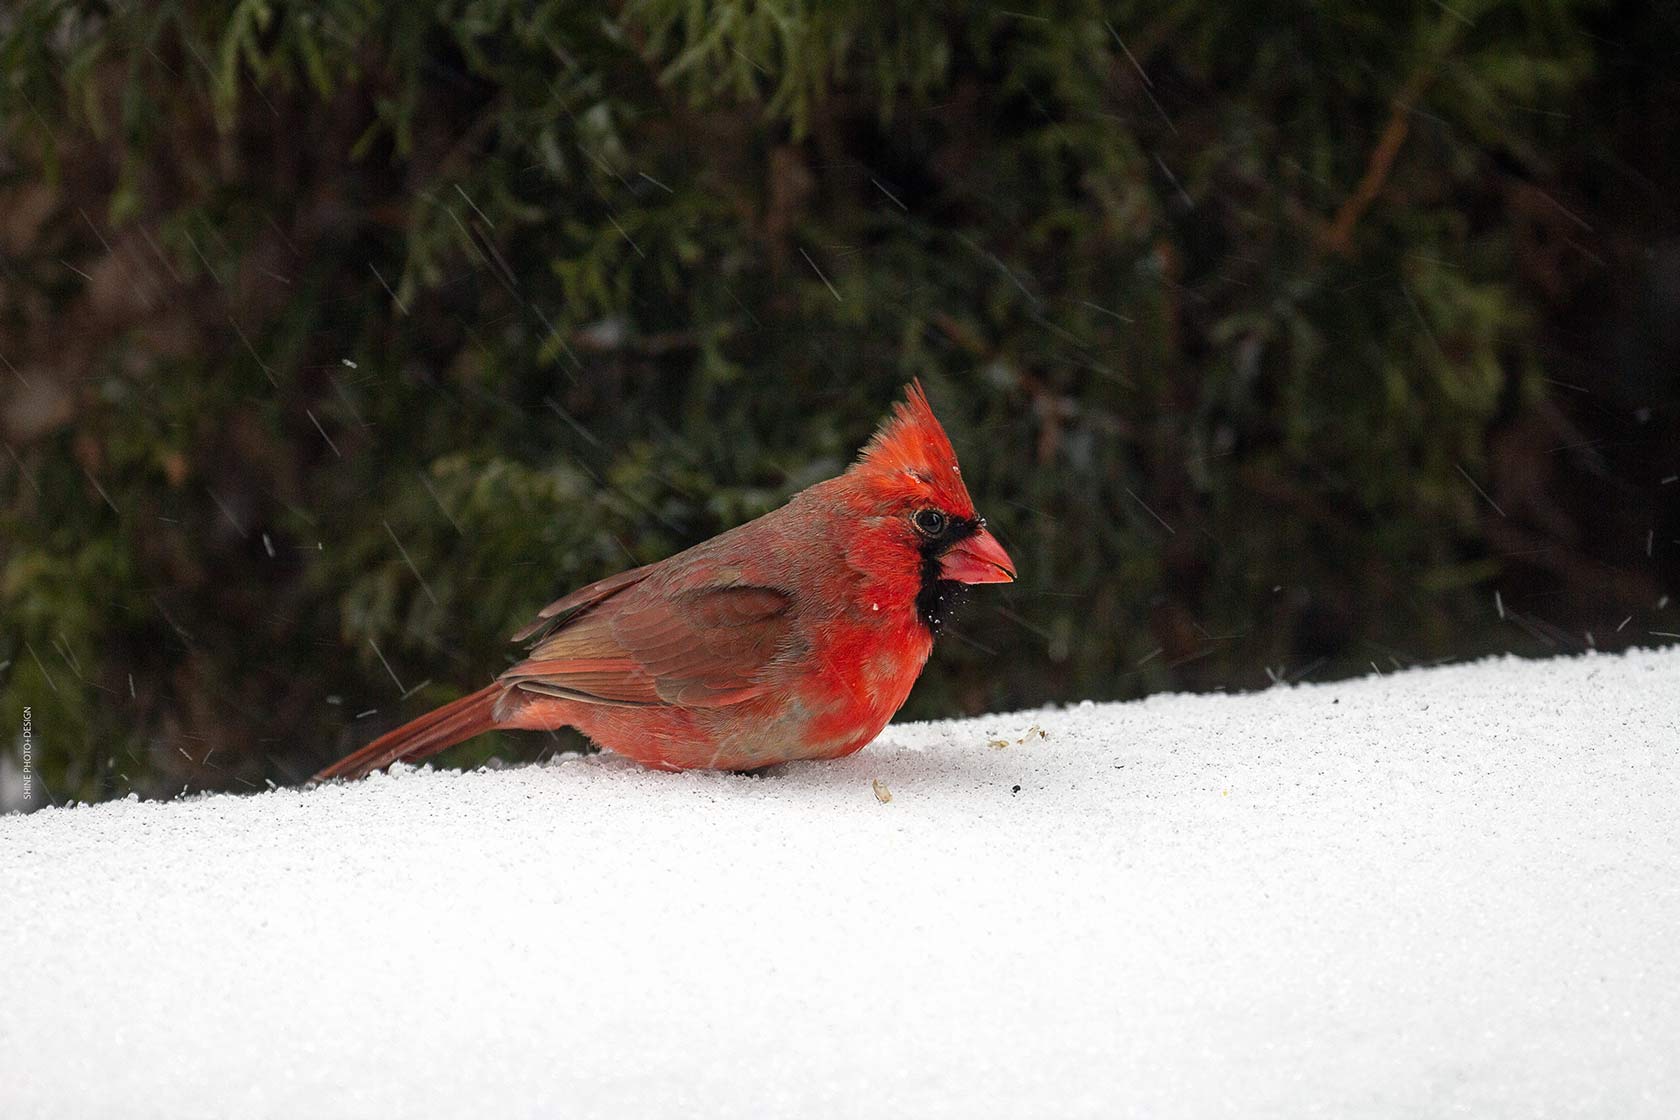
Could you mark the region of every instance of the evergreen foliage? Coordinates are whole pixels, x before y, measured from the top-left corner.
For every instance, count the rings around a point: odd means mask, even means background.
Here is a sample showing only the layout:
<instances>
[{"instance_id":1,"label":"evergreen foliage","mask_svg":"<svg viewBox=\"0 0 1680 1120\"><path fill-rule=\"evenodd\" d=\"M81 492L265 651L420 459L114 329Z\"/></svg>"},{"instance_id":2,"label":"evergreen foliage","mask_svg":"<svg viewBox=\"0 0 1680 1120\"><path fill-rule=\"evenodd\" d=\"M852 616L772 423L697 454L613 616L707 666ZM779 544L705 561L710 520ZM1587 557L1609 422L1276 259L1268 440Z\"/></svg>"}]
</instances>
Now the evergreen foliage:
<instances>
[{"instance_id":1,"label":"evergreen foliage","mask_svg":"<svg viewBox=\"0 0 1680 1120\"><path fill-rule=\"evenodd\" d=\"M1649 639L1678 576L1680 400L1672 352L1649 332L1680 296L1654 282L1676 163L1652 137L1673 136L1672 14L1592 0L1459 0L1446 4L1156 2L944 6L892 1L632 0L605 6L549 0L146 0L30 0L0 16L0 357L7 457L0 461L0 685L7 718L31 704L40 778L57 799L292 782L381 729L479 684L516 653L504 637L561 591L713 535L843 466L908 379L921 376L958 444L971 489L1023 571L1020 585L974 604L939 651L907 714L926 716L1174 688L1245 687L1505 649L1529 652ZM556 744L511 736L457 748L453 760L531 756Z\"/></svg>"}]
</instances>

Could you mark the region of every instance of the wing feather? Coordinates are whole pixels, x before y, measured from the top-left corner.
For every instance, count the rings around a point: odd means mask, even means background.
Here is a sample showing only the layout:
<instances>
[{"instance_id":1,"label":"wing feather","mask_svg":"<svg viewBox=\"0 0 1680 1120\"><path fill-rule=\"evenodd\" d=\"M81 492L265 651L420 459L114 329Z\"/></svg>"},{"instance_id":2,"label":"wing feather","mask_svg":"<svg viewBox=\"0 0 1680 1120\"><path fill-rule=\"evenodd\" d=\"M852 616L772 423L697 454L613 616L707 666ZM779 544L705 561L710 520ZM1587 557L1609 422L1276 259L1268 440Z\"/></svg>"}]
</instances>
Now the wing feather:
<instances>
[{"instance_id":1,"label":"wing feather","mask_svg":"<svg viewBox=\"0 0 1680 1120\"><path fill-rule=\"evenodd\" d=\"M553 603L522 635L538 637L528 657L501 676L502 682L537 693L594 703L718 707L741 702L763 693L765 667L793 644L793 595L783 589L730 582L667 590L644 569L595 584Z\"/></svg>"},{"instance_id":2,"label":"wing feather","mask_svg":"<svg viewBox=\"0 0 1680 1120\"><path fill-rule=\"evenodd\" d=\"M543 608L532 622L513 635L512 641L521 642L534 637L540 638L594 607L644 580L653 573L656 565L648 565L596 581L559 599Z\"/></svg>"}]
</instances>

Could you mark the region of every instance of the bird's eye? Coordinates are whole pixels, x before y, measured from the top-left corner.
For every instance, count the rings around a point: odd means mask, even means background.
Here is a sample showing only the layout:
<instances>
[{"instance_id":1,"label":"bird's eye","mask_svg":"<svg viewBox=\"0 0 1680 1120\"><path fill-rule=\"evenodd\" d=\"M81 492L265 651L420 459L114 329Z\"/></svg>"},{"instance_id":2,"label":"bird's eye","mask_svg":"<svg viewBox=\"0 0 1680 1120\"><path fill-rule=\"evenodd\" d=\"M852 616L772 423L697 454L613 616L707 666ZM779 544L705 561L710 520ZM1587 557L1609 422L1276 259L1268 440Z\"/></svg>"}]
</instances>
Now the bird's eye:
<instances>
[{"instance_id":1,"label":"bird's eye","mask_svg":"<svg viewBox=\"0 0 1680 1120\"><path fill-rule=\"evenodd\" d=\"M947 526L947 517L937 509L923 508L915 512L912 516L913 525L920 534L929 538L936 538L944 532Z\"/></svg>"}]
</instances>

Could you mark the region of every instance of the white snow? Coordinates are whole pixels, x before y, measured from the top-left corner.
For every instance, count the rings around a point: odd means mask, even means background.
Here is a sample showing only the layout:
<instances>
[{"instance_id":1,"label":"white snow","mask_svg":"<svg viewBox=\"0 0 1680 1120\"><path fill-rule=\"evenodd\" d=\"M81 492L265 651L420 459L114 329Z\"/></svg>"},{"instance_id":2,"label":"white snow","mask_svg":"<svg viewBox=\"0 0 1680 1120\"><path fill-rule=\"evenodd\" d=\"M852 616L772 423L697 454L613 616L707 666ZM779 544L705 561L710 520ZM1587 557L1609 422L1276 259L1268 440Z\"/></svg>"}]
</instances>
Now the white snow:
<instances>
[{"instance_id":1,"label":"white snow","mask_svg":"<svg viewBox=\"0 0 1680 1120\"><path fill-rule=\"evenodd\" d=\"M789 766L769 777L653 774L604 756L496 772L409 772L326 789L41 811L0 821L0 1116L25 1117L1474 1116L1674 1117L1680 1103L1680 649L1542 662L1507 660L1236 696L1162 696L1140 702L895 727L852 760Z\"/></svg>"}]
</instances>

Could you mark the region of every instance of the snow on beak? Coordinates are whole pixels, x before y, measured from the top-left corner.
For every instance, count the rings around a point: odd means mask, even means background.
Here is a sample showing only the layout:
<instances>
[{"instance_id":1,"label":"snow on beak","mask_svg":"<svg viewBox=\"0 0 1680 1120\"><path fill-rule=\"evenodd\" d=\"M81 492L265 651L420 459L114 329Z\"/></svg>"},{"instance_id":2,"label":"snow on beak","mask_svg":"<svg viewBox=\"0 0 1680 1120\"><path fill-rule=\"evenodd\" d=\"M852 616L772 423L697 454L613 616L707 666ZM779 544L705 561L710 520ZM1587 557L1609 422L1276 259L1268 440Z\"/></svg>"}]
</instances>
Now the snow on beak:
<instances>
[{"instance_id":1,"label":"snow on beak","mask_svg":"<svg viewBox=\"0 0 1680 1120\"><path fill-rule=\"evenodd\" d=\"M996 539L983 528L957 542L941 555L939 562L940 578L968 584L1013 582L1016 574L1012 561Z\"/></svg>"}]
</instances>

